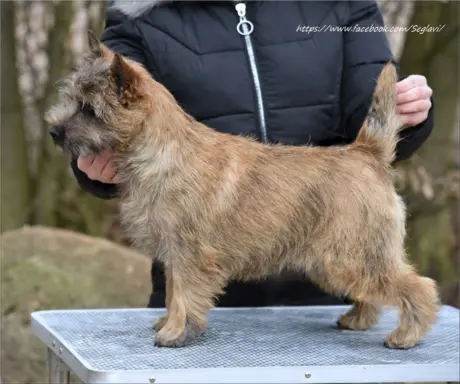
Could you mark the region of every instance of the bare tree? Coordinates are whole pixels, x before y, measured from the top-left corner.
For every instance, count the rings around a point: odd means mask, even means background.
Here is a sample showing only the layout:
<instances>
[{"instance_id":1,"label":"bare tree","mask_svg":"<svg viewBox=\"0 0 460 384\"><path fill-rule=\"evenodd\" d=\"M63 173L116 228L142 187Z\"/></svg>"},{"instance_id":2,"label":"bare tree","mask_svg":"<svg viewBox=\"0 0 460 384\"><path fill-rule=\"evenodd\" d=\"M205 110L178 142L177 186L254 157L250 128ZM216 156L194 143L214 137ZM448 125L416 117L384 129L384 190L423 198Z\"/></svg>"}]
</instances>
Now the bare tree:
<instances>
[{"instance_id":1,"label":"bare tree","mask_svg":"<svg viewBox=\"0 0 460 384\"><path fill-rule=\"evenodd\" d=\"M35 0L31 1L2 2L2 194L2 231L18 227L26 223L70 228L95 235L103 235L107 230L111 217L106 214L111 206L116 204L100 200L81 190L70 170L70 160L59 149L55 148L48 134L48 128L43 118L46 108L54 102L56 97L56 84L81 57L87 48L85 36L88 27L101 32L104 18L105 2L97 0L73 1L62 0L58 1Z\"/></svg>"},{"instance_id":2,"label":"bare tree","mask_svg":"<svg viewBox=\"0 0 460 384\"><path fill-rule=\"evenodd\" d=\"M56 226L56 211L58 207L59 200L58 196L61 192L61 187L59 184L67 168L65 161L57 151L46 132L43 132L38 161L38 172L36 180L35 197L34 221L43 225ZM56 93L55 84L64 74L67 67L70 53L66 43L69 38L70 32L69 24L72 19L74 8L73 2L67 1L62 1L54 6L54 22L48 33L48 41L47 54L49 65L48 79L43 98L38 101L37 107L40 116L43 118L46 108L54 103L56 98ZM47 128L44 122L41 126Z\"/></svg>"},{"instance_id":3,"label":"bare tree","mask_svg":"<svg viewBox=\"0 0 460 384\"><path fill-rule=\"evenodd\" d=\"M403 169L413 188L406 188L405 192L409 206L410 216L409 229L409 244L410 254L424 272L441 281L457 279L455 266L451 256L455 248L453 239L452 214L458 204L458 168L453 167L452 152L447 149L452 147L452 138L458 123L457 112L460 101L459 85L459 18L460 4L455 1L436 1L426 2L420 1L415 3L414 13L410 24L421 26L441 26L440 32L409 33L406 38L405 47L400 62L403 75L418 73L425 75L434 92L435 114L435 127L429 140Z\"/></svg>"},{"instance_id":4,"label":"bare tree","mask_svg":"<svg viewBox=\"0 0 460 384\"><path fill-rule=\"evenodd\" d=\"M1 145L1 199L0 203L1 215L1 231L17 228L27 222L30 191L28 164L27 144L26 140L21 96L19 90L18 81L19 77L17 68L15 31L16 27L16 17L14 1L0 1L1 21Z\"/></svg>"}]
</instances>

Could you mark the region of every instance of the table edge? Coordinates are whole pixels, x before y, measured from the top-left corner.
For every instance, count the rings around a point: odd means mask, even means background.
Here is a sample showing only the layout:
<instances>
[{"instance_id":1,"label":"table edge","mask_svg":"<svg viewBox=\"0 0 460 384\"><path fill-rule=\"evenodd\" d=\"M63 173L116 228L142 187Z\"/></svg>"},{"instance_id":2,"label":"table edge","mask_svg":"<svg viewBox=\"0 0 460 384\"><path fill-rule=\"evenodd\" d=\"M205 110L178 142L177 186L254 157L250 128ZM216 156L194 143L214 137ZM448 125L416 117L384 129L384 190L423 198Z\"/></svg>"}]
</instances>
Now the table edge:
<instances>
[{"instance_id":1,"label":"table edge","mask_svg":"<svg viewBox=\"0 0 460 384\"><path fill-rule=\"evenodd\" d=\"M85 373L86 382L97 383L148 383L153 377L156 384L165 383L198 383L202 384L229 383L363 383L378 383L389 382L396 383L419 382L460 382L459 365L454 364L438 365L424 365L422 369L416 364L399 365L370 365L348 366L309 366L275 367L227 368L208 368L131 371L89 371Z\"/></svg>"},{"instance_id":2,"label":"table edge","mask_svg":"<svg viewBox=\"0 0 460 384\"><path fill-rule=\"evenodd\" d=\"M270 310L277 311L299 309L301 310L316 309L322 310L341 309L345 310L351 307L351 305L319 305L315 306L275 306L253 307L216 307L210 310L212 312L217 311L221 312L230 311L243 311L248 310L255 311ZM165 311L166 307L152 308L115 308L103 308L99 309L95 308L85 309L60 309L40 310L31 312L31 316L49 313L54 313L58 312L60 313L71 312L75 313L82 312L109 312L113 311L132 312L136 311L155 312ZM449 305L442 305L441 310L445 310L460 313L460 309ZM385 310L391 311L396 310L392 308Z\"/></svg>"},{"instance_id":3,"label":"table edge","mask_svg":"<svg viewBox=\"0 0 460 384\"><path fill-rule=\"evenodd\" d=\"M268 367L197 368L158 370L112 371L100 371L89 365L81 355L57 335L52 335L49 331L40 321L42 315L56 312L121 311L141 311L155 312L164 311L166 308L113 308L111 309L81 309L59 310L44 310L31 313L31 327L36 336L49 348L66 363L73 372L84 382L99 383L134 383L143 382L153 375L165 377L167 382L196 383L235 383L236 378L244 374L244 383L260 383L261 372L265 372L263 376L267 378L268 382L333 383L405 382L460 381L460 364L386 364L364 365L320 366ZM218 311L232 311L262 309L287 310L292 308L325 309L350 308L349 304L339 306L271 307L241 308L223 307L212 309ZM454 307L443 305L444 310L460 314L460 310ZM401 378L395 379L395 371L401 373ZM304 375L308 371L312 375L308 380ZM286 381L282 378L294 378L294 381ZM327 375L328 379L324 382L322 378ZM388 370L394 371L389 376ZM215 381L219 376L221 381ZM222 375L226 376L223 381ZM433 380L428 379L433 376Z\"/></svg>"}]
</instances>

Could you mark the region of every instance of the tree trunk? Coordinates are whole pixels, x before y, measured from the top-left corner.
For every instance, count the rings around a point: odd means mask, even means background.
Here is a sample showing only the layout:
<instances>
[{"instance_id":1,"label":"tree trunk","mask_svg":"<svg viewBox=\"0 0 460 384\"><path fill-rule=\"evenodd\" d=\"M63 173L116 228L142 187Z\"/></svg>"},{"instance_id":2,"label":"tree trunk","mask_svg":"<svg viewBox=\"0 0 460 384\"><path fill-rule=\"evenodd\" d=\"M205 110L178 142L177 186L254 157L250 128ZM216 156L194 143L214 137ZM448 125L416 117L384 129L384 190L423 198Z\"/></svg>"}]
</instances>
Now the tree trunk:
<instances>
[{"instance_id":1,"label":"tree trunk","mask_svg":"<svg viewBox=\"0 0 460 384\"><path fill-rule=\"evenodd\" d=\"M107 202L97 198L82 190L77 183L70 170L70 159L54 146L47 131L47 125L43 122L44 132L42 138L34 199L36 203L33 224L68 228L100 237L106 231L111 217L107 215L109 208ZM70 71L71 57L72 52L69 47L70 35L70 27L75 11L75 2L62 0L54 8L55 23L49 34L48 46L49 68L49 77L44 98L37 107L42 115L48 107L56 102L57 93L54 84ZM94 26L98 26L96 17L92 22ZM103 7L104 3L95 3L99 6Z\"/></svg>"},{"instance_id":2,"label":"tree trunk","mask_svg":"<svg viewBox=\"0 0 460 384\"><path fill-rule=\"evenodd\" d=\"M68 162L64 156L55 147L47 131L48 129L47 124L43 123L44 130L42 138L37 178L35 188L35 197L34 224L53 226L57 226L57 212L59 208L59 196L62 191L62 185L60 185L68 168ZM57 94L54 85L64 74L67 67L67 62L69 55L68 41L70 32L70 26L74 12L74 3L71 1L60 1L54 8L54 16L55 20L54 27L48 32L48 46L49 76L44 98L39 103L38 110L42 117L49 106L56 102Z\"/></svg>"},{"instance_id":3,"label":"tree trunk","mask_svg":"<svg viewBox=\"0 0 460 384\"><path fill-rule=\"evenodd\" d=\"M105 22L105 16L107 8L107 2L100 0L92 0L87 2L88 16L88 29L93 30L99 37L102 33L104 28Z\"/></svg>"},{"instance_id":4,"label":"tree trunk","mask_svg":"<svg viewBox=\"0 0 460 384\"><path fill-rule=\"evenodd\" d=\"M455 270L459 272L460 262L460 197L457 190L457 194L450 199L451 225L452 231L451 230L452 237L451 256L452 264ZM460 102L457 109L457 116L454 128L453 141L453 170L457 177L457 183L460 178ZM455 281L444 284L441 294L443 301L447 304L460 308L460 287L458 275Z\"/></svg>"},{"instance_id":5,"label":"tree trunk","mask_svg":"<svg viewBox=\"0 0 460 384\"><path fill-rule=\"evenodd\" d=\"M401 74L424 74L433 90L435 125L431 136L426 143L417 153L429 174L439 176L448 174L452 163L452 153L445 150L451 146L453 131L456 121L456 112L460 97L458 86L459 82L458 71L459 40L458 36L459 20L459 3L454 1L446 2L436 1L432 2L416 2L412 25L427 26L444 26L441 32L409 33L406 40L406 44L401 61ZM435 209L430 214L430 202L416 197L412 194L408 194L408 201L413 202L410 210L409 235L409 248L411 257L418 265L422 273L430 275L440 281L447 281L457 278L451 256L452 249L451 232L451 212L448 201L443 201L441 206ZM415 203L419 205L417 214L413 215Z\"/></svg>"},{"instance_id":6,"label":"tree trunk","mask_svg":"<svg viewBox=\"0 0 460 384\"><path fill-rule=\"evenodd\" d=\"M15 6L13 1L0 1L1 23L1 129L1 171L0 175L1 193L0 205L1 209L1 217L0 232L20 227L28 221L29 196L29 175L27 151L27 145L24 126L22 102L18 82L19 77L17 68L16 53L15 24Z\"/></svg>"}]
</instances>

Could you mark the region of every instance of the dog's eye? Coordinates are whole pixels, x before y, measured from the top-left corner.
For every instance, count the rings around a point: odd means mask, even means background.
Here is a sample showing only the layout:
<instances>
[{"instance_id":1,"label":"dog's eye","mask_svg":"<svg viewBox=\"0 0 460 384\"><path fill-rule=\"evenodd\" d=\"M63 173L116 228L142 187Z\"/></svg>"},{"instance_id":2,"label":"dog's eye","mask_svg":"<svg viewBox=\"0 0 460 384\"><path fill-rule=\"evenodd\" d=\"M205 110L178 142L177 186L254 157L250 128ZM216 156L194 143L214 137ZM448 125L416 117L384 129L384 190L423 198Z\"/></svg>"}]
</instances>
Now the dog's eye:
<instances>
[{"instance_id":1,"label":"dog's eye","mask_svg":"<svg viewBox=\"0 0 460 384\"><path fill-rule=\"evenodd\" d=\"M92 106L86 103L83 103L81 106L81 110L86 116L91 117L96 117L95 111L94 110Z\"/></svg>"}]
</instances>

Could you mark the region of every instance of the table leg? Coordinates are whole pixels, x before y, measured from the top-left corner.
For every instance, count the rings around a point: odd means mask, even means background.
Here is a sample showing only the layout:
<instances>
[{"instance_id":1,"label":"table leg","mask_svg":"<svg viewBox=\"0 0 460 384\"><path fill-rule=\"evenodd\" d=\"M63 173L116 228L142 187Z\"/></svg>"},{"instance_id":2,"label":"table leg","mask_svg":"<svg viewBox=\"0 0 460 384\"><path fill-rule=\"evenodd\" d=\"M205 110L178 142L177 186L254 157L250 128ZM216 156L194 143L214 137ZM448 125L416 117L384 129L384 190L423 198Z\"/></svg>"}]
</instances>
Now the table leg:
<instances>
[{"instance_id":1,"label":"table leg","mask_svg":"<svg viewBox=\"0 0 460 384\"><path fill-rule=\"evenodd\" d=\"M55 372L50 371L49 379L49 383L52 384L69 384L70 382L70 372L54 371Z\"/></svg>"},{"instance_id":2,"label":"table leg","mask_svg":"<svg viewBox=\"0 0 460 384\"><path fill-rule=\"evenodd\" d=\"M66 364L50 349L48 349L48 364L49 376L48 380L49 384L70 384L70 370Z\"/></svg>"}]
</instances>

